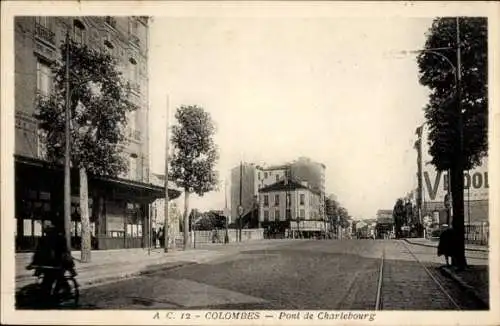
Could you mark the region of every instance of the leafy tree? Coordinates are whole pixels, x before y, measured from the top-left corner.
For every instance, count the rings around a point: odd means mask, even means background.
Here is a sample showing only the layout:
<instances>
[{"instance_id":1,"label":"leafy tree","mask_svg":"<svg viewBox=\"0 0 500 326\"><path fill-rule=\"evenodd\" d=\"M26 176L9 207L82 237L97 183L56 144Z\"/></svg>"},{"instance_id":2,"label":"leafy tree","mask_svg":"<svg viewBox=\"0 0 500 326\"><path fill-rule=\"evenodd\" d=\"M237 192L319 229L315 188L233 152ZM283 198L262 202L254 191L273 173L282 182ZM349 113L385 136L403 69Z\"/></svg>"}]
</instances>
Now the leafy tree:
<instances>
[{"instance_id":1,"label":"leafy tree","mask_svg":"<svg viewBox=\"0 0 500 326\"><path fill-rule=\"evenodd\" d=\"M68 50L70 61L69 85L71 92L70 102L71 122L71 166L79 168L80 186L80 207L82 227L81 244L81 262L89 262L91 249L87 174L109 176L114 177L126 171L127 167L124 159L121 155L122 146L126 143L125 130L128 112L134 111L138 108L128 101L128 87L121 78L121 74L116 67L116 60L109 55L71 41L61 45L62 58L65 58ZM65 137L65 123L66 67L65 62L56 61L52 67L55 76L53 91L48 97L38 97L35 116L39 122L39 126L44 133L48 159L53 161L62 162L64 157Z\"/></svg>"},{"instance_id":2,"label":"leafy tree","mask_svg":"<svg viewBox=\"0 0 500 326\"><path fill-rule=\"evenodd\" d=\"M466 266L464 239L464 180L463 173L464 169L470 169L480 164L482 157L486 155L488 150L487 135L488 114L487 53L487 18L465 17L458 19L460 45L457 43L457 18L441 18L435 19L427 34L425 49L448 48L440 51L455 67L438 55L423 51L417 57L421 84L430 88L429 102L424 109L426 119L430 129L429 138L431 162L439 171L450 170L453 213L453 227L457 233L457 251L459 255L453 259L453 265L461 267ZM460 50L460 69L456 70L458 59L458 46Z\"/></svg>"},{"instance_id":3,"label":"leafy tree","mask_svg":"<svg viewBox=\"0 0 500 326\"><path fill-rule=\"evenodd\" d=\"M397 200L395 205L393 209L393 216L396 233L396 238L399 238L401 235L401 227L403 226L405 218L406 218L406 212L404 204L402 199L401 198Z\"/></svg>"},{"instance_id":4,"label":"leafy tree","mask_svg":"<svg viewBox=\"0 0 500 326\"><path fill-rule=\"evenodd\" d=\"M194 192L200 196L210 191L215 190L218 183L218 174L215 169L215 165L219 157L217 148L214 142L213 137L215 133L215 127L213 122L209 113L204 111L203 108L196 106L182 106L177 109L175 116L178 124L172 127L172 142L174 146L174 150L170 164L171 164L170 175L171 180L175 180L176 184L184 190L185 199L184 216L184 230L189 229L189 219L188 215L189 199L190 194ZM189 242L189 233L184 231L184 249L187 249Z\"/></svg>"}]
</instances>

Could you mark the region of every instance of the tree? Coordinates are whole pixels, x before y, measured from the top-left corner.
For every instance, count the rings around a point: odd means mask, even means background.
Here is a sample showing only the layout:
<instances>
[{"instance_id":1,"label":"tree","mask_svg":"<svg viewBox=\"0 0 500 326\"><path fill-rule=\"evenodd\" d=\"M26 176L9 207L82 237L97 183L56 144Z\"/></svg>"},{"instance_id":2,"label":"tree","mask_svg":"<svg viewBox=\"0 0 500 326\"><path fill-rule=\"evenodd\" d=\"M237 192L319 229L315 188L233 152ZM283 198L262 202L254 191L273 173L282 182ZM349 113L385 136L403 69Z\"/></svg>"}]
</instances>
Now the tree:
<instances>
[{"instance_id":1,"label":"tree","mask_svg":"<svg viewBox=\"0 0 500 326\"><path fill-rule=\"evenodd\" d=\"M404 204L402 199L401 198L397 200L395 205L393 209L393 214L394 224L395 228L396 238L400 238L401 234L401 228L405 219L406 215L406 212Z\"/></svg>"},{"instance_id":2,"label":"tree","mask_svg":"<svg viewBox=\"0 0 500 326\"><path fill-rule=\"evenodd\" d=\"M430 88L429 102L424 109L426 119L430 130L429 139L431 162L438 171L450 170L453 214L453 227L457 235L457 257L452 258L452 264L458 267L466 267L464 236L464 179L463 172L480 164L482 157L487 154L488 95L487 72L488 61L487 54L487 18L464 17L459 19L455 18L439 18L434 21L427 34L425 49L450 48L441 52L454 66L439 56L425 51L417 56L421 84ZM460 67L456 64L460 56Z\"/></svg>"},{"instance_id":3,"label":"tree","mask_svg":"<svg viewBox=\"0 0 500 326\"><path fill-rule=\"evenodd\" d=\"M171 168L170 178L176 182L176 184L184 190L185 199L184 204L184 230L189 230L189 220L188 211L190 194L194 192L202 197L205 193L216 189L218 182L218 174L215 170L215 165L219 159L218 150L213 139L215 132L215 127L213 122L209 113L204 111L203 108L196 106L182 106L177 109L175 116L178 123L172 127L172 141L174 149L171 161ZM189 242L189 233L184 231L184 249L187 249Z\"/></svg>"},{"instance_id":4,"label":"tree","mask_svg":"<svg viewBox=\"0 0 500 326\"><path fill-rule=\"evenodd\" d=\"M121 78L121 74L116 67L116 60L107 54L71 41L61 45L62 58L66 58L67 51L69 51L70 65L69 79L71 123L71 165L78 168L80 181L80 211L82 227L81 242L81 262L90 262L90 252L91 248L87 174L106 176L114 177L126 171L127 167L124 159L121 155L122 146L126 144L125 129L127 121L127 113L138 109L128 101L128 87ZM55 76L53 91L48 97L38 96L35 116L39 122L39 126L42 130L49 160L59 162L63 161L65 142L65 127L66 63L56 61L52 68Z\"/></svg>"}]
</instances>

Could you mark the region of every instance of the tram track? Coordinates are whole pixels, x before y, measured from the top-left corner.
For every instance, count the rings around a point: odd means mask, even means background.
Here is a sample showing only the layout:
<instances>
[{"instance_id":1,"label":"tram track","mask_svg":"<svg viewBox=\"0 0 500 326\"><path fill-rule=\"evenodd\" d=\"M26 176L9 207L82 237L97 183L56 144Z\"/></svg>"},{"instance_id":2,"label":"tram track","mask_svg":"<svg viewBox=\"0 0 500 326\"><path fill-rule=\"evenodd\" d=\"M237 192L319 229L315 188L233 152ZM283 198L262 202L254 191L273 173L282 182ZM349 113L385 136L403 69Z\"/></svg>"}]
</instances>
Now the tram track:
<instances>
[{"instance_id":1,"label":"tram track","mask_svg":"<svg viewBox=\"0 0 500 326\"><path fill-rule=\"evenodd\" d=\"M463 310L463 309L459 302L450 292L437 275L434 274L425 264L421 262L404 241L399 243L402 243L406 252L413 260L421 270L425 271L425 275L427 275L427 280L432 282L435 288L439 289L440 297L437 293L433 293L436 299L438 297L445 298L443 301L447 301L447 309L458 310ZM404 285L394 284L386 284L387 280L391 277L386 275L387 271L386 252L384 248L380 258L375 305L375 310L392 310L390 307L384 306L384 291L391 292L385 288L392 287L393 293L395 288L402 294ZM417 288L414 283L413 288L418 291L418 286ZM414 290L412 289L406 289L409 291ZM404 307L408 309L412 307ZM389 299L394 300L394 297ZM409 302L415 304L413 302Z\"/></svg>"}]
</instances>

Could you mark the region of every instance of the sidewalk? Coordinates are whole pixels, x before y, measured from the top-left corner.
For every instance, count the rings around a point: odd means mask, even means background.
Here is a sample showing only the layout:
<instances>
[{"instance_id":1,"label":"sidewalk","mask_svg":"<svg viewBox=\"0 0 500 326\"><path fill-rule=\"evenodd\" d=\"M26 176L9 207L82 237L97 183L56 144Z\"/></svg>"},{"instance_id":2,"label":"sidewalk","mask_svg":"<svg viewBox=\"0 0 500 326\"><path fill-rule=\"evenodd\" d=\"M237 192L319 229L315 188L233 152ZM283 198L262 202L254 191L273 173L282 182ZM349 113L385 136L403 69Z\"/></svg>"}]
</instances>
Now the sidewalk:
<instances>
[{"instance_id":1,"label":"sidewalk","mask_svg":"<svg viewBox=\"0 0 500 326\"><path fill-rule=\"evenodd\" d=\"M434 240L423 238L405 238L404 240L410 244L419 245L437 248L439 239L437 238ZM466 250L470 251L474 251L489 252L488 246L483 245L465 244L465 246Z\"/></svg>"},{"instance_id":2,"label":"sidewalk","mask_svg":"<svg viewBox=\"0 0 500 326\"><path fill-rule=\"evenodd\" d=\"M121 249L113 250L92 251L90 263L80 263L80 251L72 251L75 262L78 282L82 288L88 287L116 280L135 276L152 271L159 266L168 269L188 265L208 262L224 256L236 254L246 249L255 249L272 245L286 245L288 241L266 240L256 240L247 242L223 244L209 244L197 245L195 249L183 250L177 249L164 253L163 248L152 249L148 255L148 248ZM15 259L15 286L17 291L24 286L34 282L33 271L29 271L24 268L31 262L32 253L17 253Z\"/></svg>"}]
</instances>

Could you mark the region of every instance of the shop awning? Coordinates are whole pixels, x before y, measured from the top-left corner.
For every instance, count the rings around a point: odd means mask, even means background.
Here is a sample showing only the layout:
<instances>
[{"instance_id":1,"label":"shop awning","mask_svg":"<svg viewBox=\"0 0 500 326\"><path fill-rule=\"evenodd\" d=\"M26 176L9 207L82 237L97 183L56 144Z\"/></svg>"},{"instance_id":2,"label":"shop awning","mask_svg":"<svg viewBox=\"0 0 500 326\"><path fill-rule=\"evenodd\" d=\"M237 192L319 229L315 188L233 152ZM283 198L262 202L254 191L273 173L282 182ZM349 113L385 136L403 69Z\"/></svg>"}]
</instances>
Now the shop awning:
<instances>
[{"instance_id":1,"label":"shop awning","mask_svg":"<svg viewBox=\"0 0 500 326\"><path fill-rule=\"evenodd\" d=\"M148 183L120 178L89 175L89 192L96 191L117 194L121 194L127 197L131 196L140 199L151 201L156 199L165 197L165 191L164 187ZM54 163L39 159L18 155L14 155L15 161L16 181L25 182L30 182L30 179L36 178L37 183L41 182L45 179L52 183L61 182L64 177L64 170L62 165L58 163ZM77 169L72 169L71 173L71 177L73 192L77 191L79 180ZM169 199L174 199L179 197L181 193L178 189L168 188ZM20 179L26 179L21 181Z\"/></svg>"}]
</instances>

